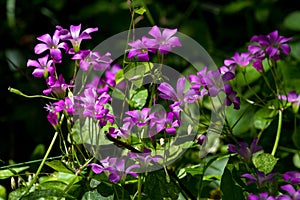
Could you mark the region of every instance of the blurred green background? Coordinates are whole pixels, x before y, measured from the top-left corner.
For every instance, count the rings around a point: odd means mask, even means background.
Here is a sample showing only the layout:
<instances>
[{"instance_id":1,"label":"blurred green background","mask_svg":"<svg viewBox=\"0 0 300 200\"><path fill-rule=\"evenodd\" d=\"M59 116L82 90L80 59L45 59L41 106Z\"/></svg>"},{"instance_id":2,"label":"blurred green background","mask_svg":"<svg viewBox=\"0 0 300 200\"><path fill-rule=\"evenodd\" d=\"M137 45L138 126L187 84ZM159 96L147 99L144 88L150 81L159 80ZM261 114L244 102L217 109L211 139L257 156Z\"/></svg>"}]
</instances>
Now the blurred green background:
<instances>
[{"instance_id":1,"label":"blurred green background","mask_svg":"<svg viewBox=\"0 0 300 200\"><path fill-rule=\"evenodd\" d=\"M82 29L93 27L99 27L99 31L92 34L93 41L84 41L85 48L90 47L115 34L127 30L130 22L130 14L127 1L115 0L108 1L100 0L89 0L85 1L73 0L29 0L25 1L11 0L1 0L0 5L0 36L1 40L0 47L0 98L1 102L0 115L0 166L7 165L10 159L14 162L22 162L34 159L40 158L43 153L43 146L47 147L54 132L46 119L46 112L44 108L46 101L39 99L28 99L8 92L8 87L14 87L29 95L40 94L45 87L45 81L31 76L32 70L26 67L27 60L39 58L34 53L33 48L37 44L36 37L46 33L53 34L56 24L68 29L70 25L82 24ZM148 12L141 17L135 27L151 26L155 24L160 27L175 28L198 41L210 54L218 66L222 66L224 59L229 58L237 51L245 50L245 45L254 34L267 34L276 29L282 35L295 38L292 42L293 55L298 65L300 58L300 46L299 42L300 30L300 7L297 7L297 1L285 0L201 0L184 1L176 0L171 1L163 0L158 1L150 0L134 1L137 8L144 6ZM39 145L38 151L32 152ZM53 150L52 155L57 155Z\"/></svg>"}]
</instances>

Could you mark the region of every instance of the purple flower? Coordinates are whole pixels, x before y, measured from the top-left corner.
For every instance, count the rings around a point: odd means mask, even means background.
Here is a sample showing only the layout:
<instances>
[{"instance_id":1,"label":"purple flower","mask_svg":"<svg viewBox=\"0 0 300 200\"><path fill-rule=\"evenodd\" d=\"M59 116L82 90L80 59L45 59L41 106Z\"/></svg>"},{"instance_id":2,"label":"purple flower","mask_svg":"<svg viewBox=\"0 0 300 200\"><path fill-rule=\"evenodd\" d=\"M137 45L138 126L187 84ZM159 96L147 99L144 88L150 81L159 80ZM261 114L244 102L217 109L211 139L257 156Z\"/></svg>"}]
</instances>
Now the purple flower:
<instances>
[{"instance_id":1,"label":"purple flower","mask_svg":"<svg viewBox=\"0 0 300 200\"><path fill-rule=\"evenodd\" d=\"M170 100L176 102L182 102L191 103L196 101L199 97L199 96L195 90L190 90L186 92L184 92L185 87L185 83L186 79L183 77L178 79L176 87L176 92L174 89L169 83L165 82L161 83L158 87L157 89L161 92L159 95L162 99Z\"/></svg>"},{"instance_id":2,"label":"purple flower","mask_svg":"<svg viewBox=\"0 0 300 200\"><path fill-rule=\"evenodd\" d=\"M97 31L98 31L98 28L90 28L86 29L80 33L81 28L81 24L80 24L77 26L71 25L70 28L70 32L66 29L64 29L60 26L56 26L57 30L59 30L60 34L60 39L65 40L69 40L71 43L73 47L73 48L70 49L70 53L74 53L79 51L81 42L84 39L91 39L90 33Z\"/></svg>"},{"instance_id":3,"label":"purple flower","mask_svg":"<svg viewBox=\"0 0 300 200\"><path fill-rule=\"evenodd\" d=\"M128 154L129 158L133 159L137 159L138 160L141 167L142 168L147 168L151 162L153 162L157 163L159 159L163 159L163 157L159 155L151 156L151 150L150 150L146 148L145 148L143 152L144 153L137 153L129 152Z\"/></svg>"},{"instance_id":4,"label":"purple flower","mask_svg":"<svg viewBox=\"0 0 300 200\"><path fill-rule=\"evenodd\" d=\"M50 75L53 75L55 70L54 66L51 64L53 64L53 60L48 60L49 55L47 55L43 57L38 59L38 61L29 59L27 63L27 67L31 66L35 68L32 74L33 74L34 77L40 78L44 76L46 78L50 72Z\"/></svg>"},{"instance_id":5,"label":"purple flower","mask_svg":"<svg viewBox=\"0 0 300 200\"><path fill-rule=\"evenodd\" d=\"M222 87L223 83L222 77L218 69L217 70L213 70L207 71L207 67L204 67L202 71L197 72L197 75L193 75L193 74L189 76L191 84L192 83L191 89L193 89L201 92L199 96L202 96L207 94L212 97L216 97L221 90L221 85Z\"/></svg>"},{"instance_id":6,"label":"purple flower","mask_svg":"<svg viewBox=\"0 0 300 200\"><path fill-rule=\"evenodd\" d=\"M292 185L289 184L281 186L281 189L287 192L288 192L289 195L286 194L280 195L277 197L277 200L300 200L300 190L298 190L296 191L294 187Z\"/></svg>"},{"instance_id":7,"label":"purple flower","mask_svg":"<svg viewBox=\"0 0 300 200\"><path fill-rule=\"evenodd\" d=\"M275 30L267 35L263 35L253 36L250 41L252 42L256 42L257 44L248 46L248 51L255 55L257 57L263 57L266 53L270 58L274 58L276 60L280 59L279 58L280 52L281 49L284 55L285 55L289 54L291 50L289 45L285 43L293 38L290 38L292 37L287 38L278 35L278 30Z\"/></svg>"},{"instance_id":8,"label":"purple flower","mask_svg":"<svg viewBox=\"0 0 300 200\"><path fill-rule=\"evenodd\" d=\"M40 54L48 50L50 51L50 55L53 60L58 63L61 62L62 56L61 50L59 49L64 49L66 52L68 49L68 45L64 42L59 43L60 39L59 36L59 32L60 31L56 30L52 38L51 37L49 34L45 34L39 37L36 39L44 43L41 43L37 44L34 49L34 50L36 54Z\"/></svg>"},{"instance_id":9,"label":"purple flower","mask_svg":"<svg viewBox=\"0 0 300 200\"><path fill-rule=\"evenodd\" d=\"M80 60L79 64L80 68L84 71L88 71L91 67L96 71L105 70L109 67L112 62L112 59L110 58L111 54L109 53L107 53L103 56L102 56L97 52L93 52L89 50L81 50L72 57L73 60Z\"/></svg>"},{"instance_id":10,"label":"purple flower","mask_svg":"<svg viewBox=\"0 0 300 200\"><path fill-rule=\"evenodd\" d=\"M257 152L263 149L262 148L262 147L257 145L257 143L258 137L254 138L249 148L247 143L245 142L238 142L238 147L232 144L229 144L228 147L228 151L237 153L241 156L249 163L251 163L252 159L252 155Z\"/></svg>"},{"instance_id":11,"label":"purple flower","mask_svg":"<svg viewBox=\"0 0 300 200\"><path fill-rule=\"evenodd\" d=\"M292 171L290 171L283 174L283 176L284 180L287 181L288 181L292 184L299 184L300 182L300 172Z\"/></svg>"},{"instance_id":12,"label":"purple flower","mask_svg":"<svg viewBox=\"0 0 300 200\"><path fill-rule=\"evenodd\" d=\"M174 37L173 35L175 35L177 31L177 29L164 29L162 33L161 33L160 29L156 26L153 26L149 32L150 35L154 37L154 39L146 38L144 40L145 45L149 48L155 49L160 51L160 53L165 54L166 54L172 50L172 48L176 47L177 46L182 46L178 37Z\"/></svg>"},{"instance_id":13,"label":"purple flower","mask_svg":"<svg viewBox=\"0 0 300 200\"><path fill-rule=\"evenodd\" d=\"M123 121L126 122L128 122L133 125L136 124L138 127L145 126L149 121L152 117L153 116L149 114L150 110L150 108L144 108L141 110L137 110L127 111L126 114L130 117L125 117Z\"/></svg>"},{"instance_id":14,"label":"purple flower","mask_svg":"<svg viewBox=\"0 0 300 200\"><path fill-rule=\"evenodd\" d=\"M290 93L289 91L287 96L285 95L279 95L278 98L284 100L288 102L290 102L295 106L299 106L300 104L300 93L298 96L296 92L297 91L291 91Z\"/></svg>"},{"instance_id":15,"label":"purple flower","mask_svg":"<svg viewBox=\"0 0 300 200\"><path fill-rule=\"evenodd\" d=\"M253 184L251 183L255 183L258 187L259 188L260 188L264 187L267 182L272 182L274 179L274 175L277 173L271 173L267 175L265 175L265 173L258 171L257 172L256 176L251 175L253 174L249 174L247 173L242 175L243 178L247 178L249 180L245 183L248 185Z\"/></svg>"},{"instance_id":16,"label":"purple flower","mask_svg":"<svg viewBox=\"0 0 300 200\"><path fill-rule=\"evenodd\" d=\"M226 95L225 102L227 106L230 106L232 104L234 105L234 109L238 110L239 108L240 110L240 98L236 96L236 92L234 92L231 86L232 85L226 84L224 86L224 90Z\"/></svg>"},{"instance_id":17,"label":"purple flower","mask_svg":"<svg viewBox=\"0 0 300 200\"><path fill-rule=\"evenodd\" d=\"M54 127L57 125L58 125L58 113L55 109L55 106L52 104L47 104L45 107L46 110L50 112L47 115L47 119L50 124Z\"/></svg>"},{"instance_id":18,"label":"purple flower","mask_svg":"<svg viewBox=\"0 0 300 200\"><path fill-rule=\"evenodd\" d=\"M274 200L276 199L272 196L270 196L269 197L268 192L265 192L261 193L259 195L251 194L248 195L248 200Z\"/></svg>"},{"instance_id":19,"label":"purple flower","mask_svg":"<svg viewBox=\"0 0 300 200\"><path fill-rule=\"evenodd\" d=\"M235 66L231 66L229 69L227 66L223 66L219 68L219 71L222 77L223 82L225 82L231 80L235 78Z\"/></svg>"},{"instance_id":20,"label":"purple flower","mask_svg":"<svg viewBox=\"0 0 300 200\"><path fill-rule=\"evenodd\" d=\"M224 64L227 66L245 66L249 65L250 61L251 62L253 58L253 56L251 56L249 52L242 53L240 54L236 52L232 58L233 59L228 59L224 61Z\"/></svg>"},{"instance_id":21,"label":"purple flower","mask_svg":"<svg viewBox=\"0 0 300 200\"><path fill-rule=\"evenodd\" d=\"M76 95L75 99L78 100L76 109L78 110L76 111L80 111L84 118L85 117L91 117L95 119L99 120L99 125L101 126L106 125L107 121L113 123L115 117L109 113L107 109L103 106L106 104L111 100L111 98L108 93L104 92L98 96L98 94L95 88L87 88L86 90L85 88L83 95L77 96Z\"/></svg>"},{"instance_id":22,"label":"purple flower","mask_svg":"<svg viewBox=\"0 0 300 200\"><path fill-rule=\"evenodd\" d=\"M133 48L131 49L130 49L128 54L128 58L134 58L132 57L137 56L138 60L143 62L145 61L149 61L149 57L148 52L155 52L152 48L148 48L148 46L144 43L148 40L147 39L146 37L142 37L142 40L139 39L133 42L127 44Z\"/></svg>"},{"instance_id":23,"label":"purple flower","mask_svg":"<svg viewBox=\"0 0 300 200\"><path fill-rule=\"evenodd\" d=\"M125 157L121 158L111 158L107 157L107 158L99 162L102 164L100 165L93 163L92 163L87 166L91 166L94 173L98 174L104 172L108 174L110 176L108 177L110 182L117 182L121 180L122 182L125 181L126 177L128 174L133 176L136 177L137 177L137 173L132 170L135 168L139 168L141 167L137 164L134 164L126 168L125 165Z\"/></svg>"},{"instance_id":24,"label":"purple flower","mask_svg":"<svg viewBox=\"0 0 300 200\"><path fill-rule=\"evenodd\" d=\"M165 130L167 134L176 134L176 127L178 127L180 126L180 122L176 119L175 121L174 118L174 114L175 113L171 112L166 113L165 111L160 111L162 112L154 112L154 114L151 120L150 124L150 128L156 127L156 133L158 133L163 130Z\"/></svg>"},{"instance_id":25,"label":"purple flower","mask_svg":"<svg viewBox=\"0 0 300 200\"><path fill-rule=\"evenodd\" d=\"M55 111L58 112L65 111L67 113L71 115L74 114L75 111L74 106L74 98L72 97L67 97L63 100L59 100L58 102L53 103L53 104L55 107Z\"/></svg>"},{"instance_id":26,"label":"purple flower","mask_svg":"<svg viewBox=\"0 0 300 200\"><path fill-rule=\"evenodd\" d=\"M43 92L45 95L49 95L51 93L58 97L59 98L63 98L65 95L67 87L68 88L73 87L73 85L66 84L64 79L61 73L58 78L58 79L53 75L54 76L49 76L46 80L47 84L49 88L43 91Z\"/></svg>"}]
</instances>

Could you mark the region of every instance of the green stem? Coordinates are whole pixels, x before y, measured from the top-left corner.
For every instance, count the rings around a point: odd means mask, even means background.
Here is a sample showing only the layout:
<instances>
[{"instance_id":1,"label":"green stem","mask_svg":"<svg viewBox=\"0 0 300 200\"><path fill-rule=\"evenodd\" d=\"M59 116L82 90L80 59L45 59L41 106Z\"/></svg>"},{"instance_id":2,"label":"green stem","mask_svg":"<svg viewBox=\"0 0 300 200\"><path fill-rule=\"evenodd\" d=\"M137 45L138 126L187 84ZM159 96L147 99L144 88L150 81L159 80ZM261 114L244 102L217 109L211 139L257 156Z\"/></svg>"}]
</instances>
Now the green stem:
<instances>
[{"instance_id":1,"label":"green stem","mask_svg":"<svg viewBox=\"0 0 300 200\"><path fill-rule=\"evenodd\" d=\"M142 189L143 179L142 175L139 175L138 178L138 200L141 200L142 194L141 196L142 192Z\"/></svg>"},{"instance_id":2,"label":"green stem","mask_svg":"<svg viewBox=\"0 0 300 200\"><path fill-rule=\"evenodd\" d=\"M40 173L48 157L58 135L58 132L56 131L49 146L47 151L37 171L34 177L30 183L30 184L26 190L25 194L27 194L33 185L37 180Z\"/></svg>"},{"instance_id":3,"label":"green stem","mask_svg":"<svg viewBox=\"0 0 300 200\"><path fill-rule=\"evenodd\" d=\"M19 90L14 88L9 87L8 90L11 92L24 97L29 98L43 98L53 100L57 100L57 98L50 97L42 95L27 95L23 93Z\"/></svg>"},{"instance_id":4,"label":"green stem","mask_svg":"<svg viewBox=\"0 0 300 200\"><path fill-rule=\"evenodd\" d=\"M280 110L279 111L278 125L277 130L276 137L275 141L271 155L275 156L276 151L278 146L281 132L282 122L282 112L284 111Z\"/></svg>"}]
</instances>

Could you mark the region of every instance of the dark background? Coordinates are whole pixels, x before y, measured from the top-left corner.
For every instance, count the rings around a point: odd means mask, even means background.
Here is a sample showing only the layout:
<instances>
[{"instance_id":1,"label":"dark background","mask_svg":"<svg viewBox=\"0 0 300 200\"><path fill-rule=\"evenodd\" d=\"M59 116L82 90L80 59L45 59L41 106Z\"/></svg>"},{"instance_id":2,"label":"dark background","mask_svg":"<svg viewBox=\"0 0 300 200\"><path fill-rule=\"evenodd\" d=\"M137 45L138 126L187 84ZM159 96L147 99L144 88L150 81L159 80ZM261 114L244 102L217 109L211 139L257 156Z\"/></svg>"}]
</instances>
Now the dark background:
<instances>
[{"instance_id":1,"label":"dark background","mask_svg":"<svg viewBox=\"0 0 300 200\"><path fill-rule=\"evenodd\" d=\"M8 92L8 87L14 87L29 95L41 94L45 86L45 80L34 78L31 74L33 69L27 69L26 64L28 59L35 59L39 58L34 53L33 48L37 44L36 37L46 33L53 34L56 24L68 29L70 25L82 24L82 30L91 27L98 27L99 31L92 34L93 40L84 42L85 48L90 47L115 34L128 29L130 21L130 13L126 1L116 0L111 1L95 0L82 1L76 0L31 0L23 1L1 0L0 5L0 99L0 166L6 165L10 162L22 162L42 157L43 151L42 145L37 153L33 154L34 149L41 143L47 148L54 133L53 129L47 121L44 107L47 102L41 99L28 99ZM137 5L144 4L148 9L148 13L152 16L154 24L149 19L146 14L135 27L150 26L155 24L160 27L175 28L198 41L208 52L220 67L224 59L231 57L233 53L245 47L245 43L249 41L252 35L259 34L267 34L278 28L280 35L293 36L300 33L288 29L283 25L283 21L288 14L295 10L300 10L296 5L297 1L276 0L250 0L246 1L230 0L219 0L165 1L144 0L136 3ZM59 155L58 149L54 149L52 156ZM10 11L7 7L12 4L16 8Z\"/></svg>"}]
</instances>

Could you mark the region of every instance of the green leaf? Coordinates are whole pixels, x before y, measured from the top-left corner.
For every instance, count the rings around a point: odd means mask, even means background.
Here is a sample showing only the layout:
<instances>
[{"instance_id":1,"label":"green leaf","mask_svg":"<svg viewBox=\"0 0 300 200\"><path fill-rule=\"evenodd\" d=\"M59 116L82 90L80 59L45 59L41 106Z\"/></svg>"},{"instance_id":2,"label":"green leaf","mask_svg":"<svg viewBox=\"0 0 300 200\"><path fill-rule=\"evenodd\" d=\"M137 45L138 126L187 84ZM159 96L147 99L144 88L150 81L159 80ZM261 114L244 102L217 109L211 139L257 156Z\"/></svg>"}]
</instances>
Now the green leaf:
<instances>
[{"instance_id":1,"label":"green leaf","mask_svg":"<svg viewBox=\"0 0 300 200\"><path fill-rule=\"evenodd\" d=\"M146 103L146 101L148 97L148 90L146 89L143 89L139 90L132 91L129 93L133 93L131 98L130 105L131 107L139 109L142 109Z\"/></svg>"},{"instance_id":2,"label":"green leaf","mask_svg":"<svg viewBox=\"0 0 300 200\"><path fill-rule=\"evenodd\" d=\"M0 170L0 179L6 179L12 176L16 175L20 172L25 170L29 168L29 166L25 166L23 167L13 168L2 170Z\"/></svg>"},{"instance_id":3,"label":"green leaf","mask_svg":"<svg viewBox=\"0 0 300 200\"><path fill-rule=\"evenodd\" d=\"M254 126L255 128L260 129L262 130L267 128L271 123L276 115L277 115L278 111L276 110L272 110L265 108L260 108L254 115L254 122L253 120Z\"/></svg>"},{"instance_id":4,"label":"green leaf","mask_svg":"<svg viewBox=\"0 0 300 200\"><path fill-rule=\"evenodd\" d=\"M299 132L300 128L299 125L294 131L292 137L292 138L294 145L298 148L296 149L300 149L300 130Z\"/></svg>"},{"instance_id":5,"label":"green leaf","mask_svg":"<svg viewBox=\"0 0 300 200\"><path fill-rule=\"evenodd\" d=\"M4 186L0 185L0 199L6 199L7 194L6 193L6 188Z\"/></svg>"},{"instance_id":6,"label":"green leaf","mask_svg":"<svg viewBox=\"0 0 300 200\"><path fill-rule=\"evenodd\" d=\"M299 153L295 153L297 154L294 154L293 158L293 162L294 166L297 166L295 167L300 168L300 157Z\"/></svg>"},{"instance_id":7,"label":"green leaf","mask_svg":"<svg viewBox=\"0 0 300 200\"><path fill-rule=\"evenodd\" d=\"M143 15L146 11L147 10L143 7L140 8L134 11L136 13L140 15Z\"/></svg>"},{"instance_id":8,"label":"green leaf","mask_svg":"<svg viewBox=\"0 0 300 200\"><path fill-rule=\"evenodd\" d=\"M47 182L57 181L61 182L65 184L69 184L72 183L74 184L78 182L83 178L79 176L77 176L74 174L67 173L61 172L55 172L48 176L41 176L39 180L40 184Z\"/></svg>"},{"instance_id":9,"label":"green leaf","mask_svg":"<svg viewBox=\"0 0 300 200\"><path fill-rule=\"evenodd\" d=\"M35 191L30 193L22 198L22 200L26 200L39 199L41 198L46 199L54 199L49 197L65 197L69 199L76 199L76 198L68 194L63 191L58 189L50 188L51 189L41 190L35 190Z\"/></svg>"},{"instance_id":10,"label":"green leaf","mask_svg":"<svg viewBox=\"0 0 300 200\"><path fill-rule=\"evenodd\" d=\"M54 161L44 163L53 169L59 172L63 172L73 174L75 173L65 165L62 161L58 160L54 160Z\"/></svg>"},{"instance_id":11,"label":"green leaf","mask_svg":"<svg viewBox=\"0 0 300 200\"><path fill-rule=\"evenodd\" d=\"M300 42L296 42L298 43L291 43L290 45L291 51L291 55L299 61L300 59Z\"/></svg>"},{"instance_id":12,"label":"green leaf","mask_svg":"<svg viewBox=\"0 0 300 200\"><path fill-rule=\"evenodd\" d=\"M265 173L266 174L271 173L269 172L273 172L272 171L278 160L278 159L273 156L273 155L266 153L262 153L256 156L252 159L255 166L258 170Z\"/></svg>"},{"instance_id":13,"label":"green leaf","mask_svg":"<svg viewBox=\"0 0 300 200\"><path fill-rule=\"evenodd\" d=\"M144 199L160 199L164 198L177 199L179 195L180 192L177 186L177 185L172 178L169 180L167 180L166 174L164 170L163 169L161 170L152 172L147 175L146 178L144 186L145 186L144 191L146 198Z\"/></svg>"},{"instance_id":14,"label":"green leaf","mask_svg":"<svg viewBox=\"0 0 300 200\"><path fill-rule=\"evenodd\" d=\"M251 6L252 5L252 1L232 1L232 2L223 7L223 12L229 14L235 13L241 11L246 8Z\"/></svg>"},{"instance_id":15,"label":"green leaf","mask_svg":"<svg viewBox=\"0 0 300 200\"><path fill-rule=\"evenodd\" d=\"M291 30L298 31L300 31L300 22L299 24L300 18L300 11L295 11L290 13L285 17L285 18L283 22L283 25L287 28Z\"/></svg>"},{"instance_id":16,"label":"green leaf","mask_svg":"<svg viewBox=\"0 0 300 200\"><path fill-rule=\"evenodd\" d=\"M232 175L229 169L225 168L221 181L221 186L220 186L222 193L222 200L238 200L245 199L243 195L243 191L241 187L235 184L234 180L232 179Z\"/></svg>"}]
</instances>

